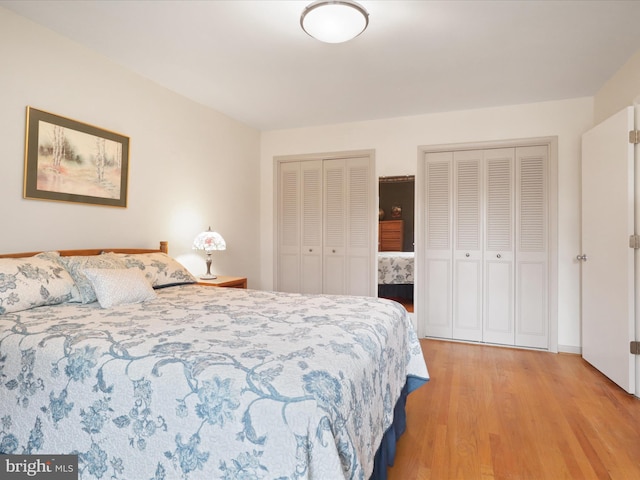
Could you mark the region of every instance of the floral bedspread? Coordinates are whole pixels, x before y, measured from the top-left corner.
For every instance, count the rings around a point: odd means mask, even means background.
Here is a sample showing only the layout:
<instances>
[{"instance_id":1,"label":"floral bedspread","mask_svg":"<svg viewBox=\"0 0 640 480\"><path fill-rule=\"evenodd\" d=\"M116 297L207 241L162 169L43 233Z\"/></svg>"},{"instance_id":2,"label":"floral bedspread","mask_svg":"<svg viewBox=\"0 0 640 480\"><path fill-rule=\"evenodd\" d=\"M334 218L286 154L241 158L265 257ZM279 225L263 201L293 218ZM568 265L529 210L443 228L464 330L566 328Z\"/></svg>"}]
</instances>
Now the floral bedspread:
<instances>
[{"instance_id":1,"label":"floral bedspread","mask_svg":"<svg viewBox=\"0 0 640 480\"><path fill-rule=\"evenodd\" d=\"M414 252L378 252L378 284L414 284Z\"/></svg>"},{"instance_id":2,"label":"floral bedspread","mask_svg":"<svg viewBox=\"0 0 640 480\"><path fill-rule=\"evenodd\" d=\"M314 296L185 285L158 290L158 299L146 303L102 309L95 303L85 305L68 303L0 315L0 454L79 454L79 478L145 480L178 479L367 479L372 472L374 455L385 431L393 420L393 407L408 378L416 386L429 379L420 346L405 310L393 301L360 297Z\"/></svg>"}]
</instances>

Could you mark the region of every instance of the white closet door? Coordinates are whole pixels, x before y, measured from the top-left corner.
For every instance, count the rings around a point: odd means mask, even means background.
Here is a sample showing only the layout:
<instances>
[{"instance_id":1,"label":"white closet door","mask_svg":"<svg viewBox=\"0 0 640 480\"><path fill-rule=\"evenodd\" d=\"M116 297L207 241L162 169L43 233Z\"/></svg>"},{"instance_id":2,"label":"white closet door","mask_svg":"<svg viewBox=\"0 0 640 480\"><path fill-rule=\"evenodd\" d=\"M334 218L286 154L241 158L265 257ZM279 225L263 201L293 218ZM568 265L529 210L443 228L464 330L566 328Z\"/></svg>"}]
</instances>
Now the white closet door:
<instances>
[{"instance_id":1,"label":"white closet door","mask_svg":"<svg viewBox=\"0 0 640 480\"><path fill-rule=\"evenodd\" d=\"M452 278L453 271L452 264L452 201L452 174L453 152L438 152L425 154L425 185L426 189L423 224L425 230L426 250L424 254L423 266L425 274L426 285L422 286L426 305L419 307L426 310L425 323L426 336L452 338L452 291L453 287Z\"/></svg>"},{"instance_id":2,"label":"white closet door","mask_svg":"<svg viewBox=\"0 0 640 480\"><path fill-rule=\"evenodd\" d=\"M279 191L278 206L279 210L278 235L278 290L286 292L300 293L300 194L301 186L299 161L279 164Z\"/></svg>"},{"instance_id":3,"label":"white closet door","mask_svg":"<svg viewBox=\"0 0 640 480\"><path fill-rule=\"evenodd\" d=\"M539 348L548 348L548 239L548 204L547 200L548 150L547 146L516 147L516 275L515 282L516 288L515 345Z\"/></svg>"},{"instance_id":4,"label":"white closet door","mask_svg":"<svg viewBox=\"0 0 640 480\"><path fill-rule=\"evenodd\" d=\"M453 338L472 341L482 341L482 209L482 151L459 151L454 153L454 243L453 260L454 264L453 279Z\"/></svg>"},{"instance_id":5,"label":"white closet door","mask_svg":"<svg viewBox=\"0 0 640 480\"><path fill-rule=\"evenodd\" d=\"M345 213L346 197L346 170L344 160L340 159L323 161L324 181L324 227L323 270L323 293L330 294L343 294L346 290L346 268L345 264L346 248L346 217Z\"/></svg>"},{"instance_id":6,"label":"white closet door","mask_svg":"<svg viewBox=\"0 0 640 480\"><path fill-rule=\"evenodd\" d=\"M485 150L485 216L484 267L484 309L483 336L484 342L513 345L515 341L514 316L514 162L515 152L513 148Z\"/></svg>"},{"instance_id":7,"label":"white closet door","mask_svg":"<svg viewBox=\"0 0 640 480\"><path fill-rule=\"evenodd\" d=\"M322 293L322 264L323 260L322 251L322 205L323 199L322 180L323 162L320 160L300 162L302 183L301 220L301 237L302 241L301 256L301 293Z\"/></svg>"},{"instance_id":8,"label":"white closet door","mask_svg":"<svg viewBox=\"0 0 640 480\"><path fill-rule=\"evenodd\" d=\"M367 157L346 159L346 220L347 224L346 233L346 244L347 248L346 257L346 273L347 273L345 294L352 295L368 296L372 295L371 286L371 280L373 273L370 260L371 248L371 216L372 209L370 192L372 180L369 161Z\"/></svg>"}]
</instances>

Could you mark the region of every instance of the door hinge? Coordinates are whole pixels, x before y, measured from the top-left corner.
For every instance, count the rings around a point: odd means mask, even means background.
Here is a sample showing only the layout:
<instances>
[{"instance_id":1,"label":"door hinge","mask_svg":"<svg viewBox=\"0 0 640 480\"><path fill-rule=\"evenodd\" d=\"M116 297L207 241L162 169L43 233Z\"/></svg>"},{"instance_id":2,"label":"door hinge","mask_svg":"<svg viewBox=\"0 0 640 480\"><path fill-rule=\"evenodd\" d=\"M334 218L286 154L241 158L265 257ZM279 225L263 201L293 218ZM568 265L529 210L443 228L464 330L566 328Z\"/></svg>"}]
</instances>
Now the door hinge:
<instances>
[{"instance_id":1,"label":"door hinge","mask_svg":"<svg viewBox=\"0 0 640 480\"><path fill-rule=\"evenodd\" d=\"M640 355L640 341L631 341L630 344L630 353L633 355Z\"/></svg>"},{"instance_id":2,"label":"door hinge","mask_svg":"<svg viewBox=\"0 0 640 480\"><path fill-rule=\"evenodd\" d=\"M635 235L635 234L629 236L629 248L636 249L640 249L640 235Z\"/></svg>"},{"instance_id":3,"label":"door hinge","mask_svg":"<svg viewBox=\"0 0 640 480\"><path fill-rule=\"evenodd\" d=\"M636 144L640 143L640 130L631 130L629 133L629 143Z\"/></svg>"}]
</instances>

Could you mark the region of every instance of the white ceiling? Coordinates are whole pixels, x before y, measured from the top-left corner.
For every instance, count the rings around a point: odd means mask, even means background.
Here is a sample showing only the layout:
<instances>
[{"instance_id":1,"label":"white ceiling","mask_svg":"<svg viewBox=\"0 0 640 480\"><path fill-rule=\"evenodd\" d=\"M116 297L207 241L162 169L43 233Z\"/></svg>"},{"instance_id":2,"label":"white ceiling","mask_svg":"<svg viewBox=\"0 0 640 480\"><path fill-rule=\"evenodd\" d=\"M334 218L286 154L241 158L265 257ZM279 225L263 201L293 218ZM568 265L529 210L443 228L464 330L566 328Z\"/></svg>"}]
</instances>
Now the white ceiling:
<instances>
[{"instance_id":1,"label":"white ceiling","mask_svg":"<svg viewBox=\"0 0 640 480\"><path fill-rule=\"evenodd\" d=\"M369 28L355 40L342 44L323 44L306 35L299 26L299 16L309 1L93 1L14 1L0 0L1 5L107 56L114 61L170 89L258 129L267 130L385 118L448 111L591 96L640 48L640 1L359 1L370 13Z\"/></svg>"}]
</instances>

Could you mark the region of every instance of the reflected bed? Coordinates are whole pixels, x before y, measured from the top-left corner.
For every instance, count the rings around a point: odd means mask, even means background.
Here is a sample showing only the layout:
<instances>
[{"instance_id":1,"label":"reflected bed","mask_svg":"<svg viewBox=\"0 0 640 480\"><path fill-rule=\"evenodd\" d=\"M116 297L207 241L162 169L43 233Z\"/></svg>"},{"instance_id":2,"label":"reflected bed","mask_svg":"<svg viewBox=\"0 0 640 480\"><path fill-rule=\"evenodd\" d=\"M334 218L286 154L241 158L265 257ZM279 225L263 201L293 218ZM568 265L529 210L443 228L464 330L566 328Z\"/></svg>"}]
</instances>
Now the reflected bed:
<instances>
[{"instance_id":1,"label":"reflected bed","mask_svg":"<svg viewBox=\"0 0 640 480\"><path fill-rule=\"evenodd\" d=\"M378 252L378 297L391 298L403 299L413 301L414 284L414 252L399 252L388 251L384 252Z\"/></svg>"}]
</instances>

